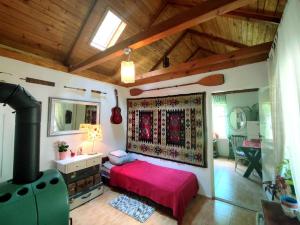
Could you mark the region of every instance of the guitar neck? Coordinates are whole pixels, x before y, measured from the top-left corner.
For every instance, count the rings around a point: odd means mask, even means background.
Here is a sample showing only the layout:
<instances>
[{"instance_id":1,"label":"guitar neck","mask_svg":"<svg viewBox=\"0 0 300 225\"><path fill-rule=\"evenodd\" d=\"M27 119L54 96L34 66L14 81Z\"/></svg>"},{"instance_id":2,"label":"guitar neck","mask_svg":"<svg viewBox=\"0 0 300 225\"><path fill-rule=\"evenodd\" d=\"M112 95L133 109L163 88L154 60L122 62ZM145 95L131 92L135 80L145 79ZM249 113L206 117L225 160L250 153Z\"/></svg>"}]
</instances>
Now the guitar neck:
<instances>
[{"instance_id":1,"label":"guitar neck","mask_svg":"<svg viewBox=\"0 0 300 225\"><path fill-rule=\"evenodd\" d=\"M116 89L115 90L116 103L117 108L118 106L118 93Z\"/></svg>"}]
</instances>

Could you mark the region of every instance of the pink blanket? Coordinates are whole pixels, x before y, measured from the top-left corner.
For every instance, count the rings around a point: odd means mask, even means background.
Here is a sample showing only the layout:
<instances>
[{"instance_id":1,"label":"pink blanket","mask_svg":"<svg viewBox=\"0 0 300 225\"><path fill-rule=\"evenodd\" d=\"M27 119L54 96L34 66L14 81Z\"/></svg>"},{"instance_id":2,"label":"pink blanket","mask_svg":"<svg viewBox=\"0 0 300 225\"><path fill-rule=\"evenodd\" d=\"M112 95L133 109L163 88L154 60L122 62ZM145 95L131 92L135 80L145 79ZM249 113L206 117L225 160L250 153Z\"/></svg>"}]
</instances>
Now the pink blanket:
<instances>
[{"instance_id":1,"label":"pink blanket","mask_svg":"<svg viewBox=\"0 0 300 225\"><path fill-rule=\"evenodd\" d=\"M127 190L148 198L160 204L173 210L173 216L181 223L184 213L184 211L191 199L197 194L198 188L198 184L196 176L193 173L159 166L143 161L136 160L136 161L119 166L116 166L111 169L110 180L110 185L120 187Z\"/></svg>"}]
</instances>

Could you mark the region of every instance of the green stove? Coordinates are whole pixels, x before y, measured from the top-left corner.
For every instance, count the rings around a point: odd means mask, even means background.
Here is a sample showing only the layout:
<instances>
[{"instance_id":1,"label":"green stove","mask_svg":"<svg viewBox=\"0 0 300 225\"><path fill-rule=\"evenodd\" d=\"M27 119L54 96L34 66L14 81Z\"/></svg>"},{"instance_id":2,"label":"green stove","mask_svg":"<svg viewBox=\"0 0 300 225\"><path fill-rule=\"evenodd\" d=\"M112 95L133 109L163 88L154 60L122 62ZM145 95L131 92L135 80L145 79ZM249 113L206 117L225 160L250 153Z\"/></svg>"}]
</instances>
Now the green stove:
<instances>
[{"instance_id":1,"label":"green stove","mask_svg":"<svg viewBox=\"0 0 300 225\"><path fill-rule=\"evenodd\" d=\"M40 172L39 167L40 139L41 103L32 97L25 89L18 85L5 83L0 82L0 102L9 105L16 110L15 140L14 151L13 179L9 181L0 184L0 225L67 225L69 220L69 207L67 187L61 174L56 169Z\"/></svg>"}]
</instances>

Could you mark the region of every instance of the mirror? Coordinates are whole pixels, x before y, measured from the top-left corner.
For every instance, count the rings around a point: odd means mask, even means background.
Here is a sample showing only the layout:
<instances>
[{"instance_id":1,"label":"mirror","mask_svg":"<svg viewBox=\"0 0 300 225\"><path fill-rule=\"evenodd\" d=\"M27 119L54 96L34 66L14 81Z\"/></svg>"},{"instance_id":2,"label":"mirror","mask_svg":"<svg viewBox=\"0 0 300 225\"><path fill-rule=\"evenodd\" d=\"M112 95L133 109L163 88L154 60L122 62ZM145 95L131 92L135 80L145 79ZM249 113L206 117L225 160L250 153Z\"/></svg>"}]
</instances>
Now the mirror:
<instances>
[{"instance_id":1,"label":"mirror","mask_svg":"<svg viewBox=\"0 0 300 225\"><path fill-rule=\"evenodd\" d=\"M235 107L230 114L230 115L229 119L231 127L235 130L239 130L245 128L247 120L246 115L243 109L238 107Z\"/></svg>"},{"instance_id":2,"label":"mirror","mask_svg":"<svg viewBox=\"0 0 300 225\"><path fill-rule=\"evenodd\" d=\"M84 131L79 130L80 124L99 124L100 120L100 102L90 102L75 100L57 98L53 98L49 97L48 118L48 136L69 135L69 134L84 133Z\"/></svg>"}]
</instances>

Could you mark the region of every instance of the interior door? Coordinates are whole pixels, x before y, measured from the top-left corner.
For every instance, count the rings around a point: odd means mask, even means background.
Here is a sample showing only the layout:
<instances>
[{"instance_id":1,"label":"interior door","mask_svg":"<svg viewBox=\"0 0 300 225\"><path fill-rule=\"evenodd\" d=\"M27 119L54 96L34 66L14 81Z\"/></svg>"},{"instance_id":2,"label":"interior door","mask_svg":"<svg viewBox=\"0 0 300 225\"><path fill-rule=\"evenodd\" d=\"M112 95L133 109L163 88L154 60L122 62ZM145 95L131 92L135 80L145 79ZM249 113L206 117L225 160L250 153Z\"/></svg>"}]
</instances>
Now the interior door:
<instances>
[{"instance_id":1,"label":"interior door","mask_svg":"<svg viewBox=\"0 0 300 225\"><path fill-rule=\"evenodd\" d=\"M271 104L269 92L269 87L264 87L266 88L261 88L259 91L259 107L260 129L261 144L262 158L262 167L263 181L268 181L273 180L275 176L274 161L274 157L273 136L272 132L271 109Z\"/></svg>"}]
</instances>

